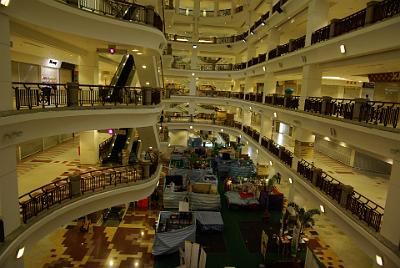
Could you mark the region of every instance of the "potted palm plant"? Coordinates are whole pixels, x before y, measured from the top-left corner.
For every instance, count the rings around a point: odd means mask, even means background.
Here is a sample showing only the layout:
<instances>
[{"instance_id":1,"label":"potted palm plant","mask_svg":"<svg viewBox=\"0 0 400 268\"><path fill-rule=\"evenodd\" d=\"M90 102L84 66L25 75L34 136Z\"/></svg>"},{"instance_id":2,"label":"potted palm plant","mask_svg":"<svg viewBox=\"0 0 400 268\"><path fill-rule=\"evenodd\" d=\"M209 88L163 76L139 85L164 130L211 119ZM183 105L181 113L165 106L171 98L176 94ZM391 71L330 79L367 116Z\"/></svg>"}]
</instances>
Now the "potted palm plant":
<instances>
[{"instance_id":1,"label":"potted palm plant","mask_svg":"<svg viewBox=\"0 0 400 268\"><path fill-rule=\"evenodd\" d=\"M298 226L296 234L294 233L291 246L292 255L297 257L298 251L298 246L300 242L301 236L306 228L310 227L315 225L315 221L314 216L320 214L320 210L318 209L313 209L305 210L304 208L300 208L296 203L292 202L288 204L288 207L291 206L294 208L297 214L298 218Z\"/></svg>"}]
</instances>

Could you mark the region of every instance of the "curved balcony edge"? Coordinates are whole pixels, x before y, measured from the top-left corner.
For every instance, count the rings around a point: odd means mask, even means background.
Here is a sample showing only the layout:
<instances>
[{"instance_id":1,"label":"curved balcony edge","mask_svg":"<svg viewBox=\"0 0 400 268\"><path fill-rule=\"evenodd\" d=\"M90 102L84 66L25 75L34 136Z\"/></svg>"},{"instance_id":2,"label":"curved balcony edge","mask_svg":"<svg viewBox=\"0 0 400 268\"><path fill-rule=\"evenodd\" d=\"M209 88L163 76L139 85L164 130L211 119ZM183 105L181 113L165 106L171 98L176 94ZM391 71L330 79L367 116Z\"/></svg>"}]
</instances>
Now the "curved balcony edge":
<instances>
[{"instance_id":1,"label":"curved balcony edge","mask_svg":"<svg viewBox=\"0 0 400 268\"><path fill-rule=\"evenodd\" d=\"M163 104L145 107L145 106L129 108L129 106L110 106L86 107L82 110L81 107L71 108L37 109L27 110L23 112L17 111L10 115L4 117L0 117L0 148L8 146L41 137L97 129L132 127L140 127L151 126L155 124L159 121L159 116L163 108Z\"/></svg>"},{"instance_id":2,"label":"curved balcony edge","mask_svg":"<svg viewBox=\"0 0 400 268\"><path fill-rule=\"evenodd\" d=\"M154 190L157 186L162 167L159 164L155 173L149 180L141 181L128 185L121 185L120 187L108 188L102 191L85 194L79 197L72 199L41 214L27 224L24 224L8 236L5 242L1 247L0 258L0 266L5 265L4 267L12 267L16 260L16 253L19 248L24 247L29 247L53 230L75 219L93 212L109 207L139 200L148 197Z\"/></svg>"},{"instance_id":3,"label":"curved balcony edge","mask_svg":"<svg viewBox=\"0 0 400 268\"><path fill-rule=\"evenodd\" d=\"M4 12L13 18L42 27L75 35L78 35L82 37L114 43L130 45L135 45L153 49L160 52L160 50L167 42L163 32L152 26L138 23L132 23L110 17L100 15L82 10L57 1L31 0L23 0L19 1L14 1ZM37 14L42 14L42 16L37 16Z\"/></svg>"},{"instance_id":4,"label":"curved balcony edge","mask_svg":"<svg viewBox=\"0 0 400 268\"><path fill-rule=\"evenodd\" d=\"M189 130L191 125L197 129L217 131L224 128L224 132L233 135L242 135L245 139L269 160L273 161L276 169L281 173L283 177L289 177L293 178L298 190L310 197L316 202L324 205L327 209L325 213L330 218L338 225L342 228L357 241L360 247L371 256L382 253L386 258L388 267L397 267L396 264L400 263L400 254L395 245L393 245L378 233L374 232L368 228L368 226L362 222L356 217L344 209L334 203L334 200L325 195L297 173L295 169L289 167L284 163L278 160L280 159L268 151L259 143L254 141L253 138L241 130L235 128L222 125L216 125L204 123L188 122L169 122L164 124L170 129L184 129Z\"/></svg>"},{"instance_id":5,"label":"curved balcony edge","mask_svg":"<svg viewBox=\"0 0 400 268\"><path fill-rule=\"evenodd\" d=\"M174 96L169 99L163 101L175 103L186 102L203 103L221 105L229 105L239 107L248 111L251 106L253 111L272 116L277 112L277 119L297 127L305 128L324 137L331 137L366 151L370 151L382 156L391 158L396 156L395 148L399 148L400 135L397 132L387 131L387 129L378 128L374 128L374 125L365 123L355 122L351 120L334 118L330 116L318 115L314 113L301 111L260 103L240 99L219 97L218 98L193 96L184 96L180 97ZM370 140L374 140L375 146L371 148ZM334 129L334 134L332 134L331 129ZM359 139L361 134L364 139Z\"/></svg>"}]
</instances>

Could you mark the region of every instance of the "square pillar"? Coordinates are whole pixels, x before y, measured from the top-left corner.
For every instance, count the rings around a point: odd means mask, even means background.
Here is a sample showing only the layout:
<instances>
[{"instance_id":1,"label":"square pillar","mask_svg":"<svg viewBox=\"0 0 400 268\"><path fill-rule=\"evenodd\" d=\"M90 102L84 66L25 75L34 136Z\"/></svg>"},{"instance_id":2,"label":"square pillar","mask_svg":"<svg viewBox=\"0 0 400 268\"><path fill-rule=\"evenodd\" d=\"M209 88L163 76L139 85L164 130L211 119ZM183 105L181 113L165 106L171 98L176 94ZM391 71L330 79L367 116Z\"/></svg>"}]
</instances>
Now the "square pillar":
<instances>
[{"instance_id":1,"label":"square pillar","mask_svg":"<svg viewBox=\"0 0 400 268\"><path fill-rule=\"evenodd\" d=\"M97 130L92 130L90 131L85 131L80 133L80 164L86 164L95 165L98 163L99 159L99 146L98 135Z\"/></svg>"},{"instance_id":2,"label":"square pillar","mask_svg":"<svg viewBox=\"0 0 400 268\"><path fill-rule=\"evenodd\" d=\"M320 97L321 95L322 73L320 66L316 64L311 64L313 65L304 65L303 68L303 75L301 91L300 97L299 110L304 110L304 106L305 100L308 97Z\"/></svg>"},{"instance_id":3,"label":"square pillar","mask_svg":"<svg viewBox=\"0 0 400 268\"><path fill-rule=\"evenodd\" d=\"M11 67L10 44L10 24L8 16L0 12L0 64L0 111L5 111L13 109L13 91L11 85Z\"/></svg>"},{"instance_id":4,"label":"square pillar","mask_svg":"<svg viewBox=\"0 0 400 268\"><path fill-rule=\"evenodd\" d=\"M326 0L311 0L308 5L307 17L306 34L305 47L310 46L311 44L312 33L317 30L329 24L328 18L329 4L330 3Z\"/></svg>"}]
</instances>

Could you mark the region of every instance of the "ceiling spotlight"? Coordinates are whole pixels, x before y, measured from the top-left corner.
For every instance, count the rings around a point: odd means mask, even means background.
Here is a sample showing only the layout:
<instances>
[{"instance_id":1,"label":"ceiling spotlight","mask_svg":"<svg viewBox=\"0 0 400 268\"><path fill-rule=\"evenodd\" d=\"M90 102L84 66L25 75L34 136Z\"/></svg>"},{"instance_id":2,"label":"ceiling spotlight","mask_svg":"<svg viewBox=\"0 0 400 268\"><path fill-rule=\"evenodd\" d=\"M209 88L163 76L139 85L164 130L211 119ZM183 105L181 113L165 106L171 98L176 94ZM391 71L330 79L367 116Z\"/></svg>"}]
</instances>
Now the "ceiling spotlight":
<instances>
[{"instance_id":1,"label":"ceiling spotlight","mask_svg":"<svg viewBox=\"0 0 400 268\"><path fill-rule=\"evenodd\" d=\"M143 65L142 68L145 69L148 67L145 65Z\"/></svg>"},{"instance_id":2,"label":"ceiling spotlight","mask_svg":"<svg viewBox=\"0 0 400 268\"><path fill-rule=\"evenodd\" d=\"M340 51L343 55L344 54L346 53L346 49L344 44L341 44L340 47Z\"/></svg>"},{"instance_id":3,"label":"ceiling spotlight","mask_svg":"<svg viewBox=\"0 0 400 268\"><path fill-rule=\"evenodd\" d=\"M266 25L264 21L261 23L261 26L265 26Z\"/></svg>"},{"instance_id":4,"label":"ceiling spotlight","mask_svg":"<svg viewBox=\"0 0 400 268\"><path fill-rule=\"evenodd\" d=\"M150 85L150 82L146 82L146 85Z\"/></svg>"},{"instance_id":5,"label":"ceiling spotlight","mask_svg":"<svg viewBox=\"0 0 400 268\"><path fill-rule=\"evenodd\" d=\"M195 76L195 73L192 73L192 76Z\"/></svg>"},{"instance_id":6,"label":"ceiling spotlight","mask_svg":"<svg viewBox=\"0 0 400 268\"><path fill-rule=\"evenodd\" d=\"M193 129L193 126L190 126L190 129Z\"/></svg>"},{"instance_id":7,"label":"ceiling spotlight","mask_svg":"<svg viewBox=\"0 0 400 268\"><path fill-rule=\"evenodd\" d=\"M222 132L225 130L221 129L221 133Z\"/></svg>"},{"instance_id":8,"label":"ceiling spotlight","mask_svg":"<svg viewBox=\"0 0 400 268\"><path fill-rule=\"evenodd\" d=\"M195 49L197 48L197 45L195 44L194 43L192 47Z\"/></svg>"},{"instance_id":9,"label":"ceiling spotlight","mask_svg":"<svg viewBox=\"0 0 400 268\"><path fill-rule=\"evenodd\" d=\"M251 33L249 34L254 35L254 32L252 31L249 32Z\"/></svg>"}]
</instances>

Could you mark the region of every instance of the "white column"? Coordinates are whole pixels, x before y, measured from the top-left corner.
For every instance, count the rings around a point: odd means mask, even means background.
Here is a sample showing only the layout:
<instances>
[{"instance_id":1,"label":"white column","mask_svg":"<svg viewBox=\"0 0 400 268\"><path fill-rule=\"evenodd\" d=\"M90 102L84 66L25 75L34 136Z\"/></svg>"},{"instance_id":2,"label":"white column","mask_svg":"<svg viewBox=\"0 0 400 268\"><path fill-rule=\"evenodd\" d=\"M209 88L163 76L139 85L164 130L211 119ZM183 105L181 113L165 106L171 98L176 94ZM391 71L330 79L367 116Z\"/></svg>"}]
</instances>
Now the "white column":
<instances>
[{"instance_id":1,"label":"white column","mask_svg":"<svg viewBox=\"0 0 400 268\"><path fill-rule=\"evenodd\" d=\"M219 0L214 0L214 16L218 16L219 8Z\"/></svg>"},{"instance_id":2,"label":"white column","mask_svg":"<svg viewBox=\"0 0 400 268\"><path fill-rule=\"evenodd\" d=\"M90 131L85 131L80 133L80 164L88 164L93 165L98 164L99 158L99 145L98 134L97 130L92 130Z\"/></svg>"},{"instance_id":3,"label":"white column","mask_svg":"<svg viewBox=\"0 0 400 268\"><path fill-rule=\"evenodd\" d=\"M252 114L251 111L242 109L242 124L247 126L251 126L251 118Z\"/></svg>"},{"instance_id":4,"label":"white column","mask_svg":"<svg viewBox=\"0 0 400 268\"><path fill-rule=\"evenodd\" d=\"M82 84L98 84L99 82L99 69L98 56L97 52L90 52L86 55L80 57L79 66L79 83Z\"/></svg>"},{"instance_id":5,"label":"white column","mask_svg":"<svg viewBox=\"0 0 400 268\"><path fill-rule=\"evenodd\" d=\"M260 139L264 136L268 138L271 138L272 132L272 119L271 117L264 114L261 114L261 120L260 135Z\"/></svg>"},{"instance_id":6,"label":"white column","mask_svg":"<svg viewBox=\"0 0 400 268\"><path fill-rule=\"evenodd\" d=\"M398 248L400 241L400 229L398 225L399 223L398 217L399 213L399 209L398 204L400 204L400 158L393 160L393 163L391 173L384 211L384 214L380 234L390 241Z\"/></svg>"},{"instance_id":7,"label":"white column","mask_svg":"<svg viewBox=\"0 0 400 268\"><path fill-rule=\"evenodd\" d=\"M194 0L194 4L193 8L194 12L194 16L198 18L199 17L201 12L200 11L200 0Z\"/></svg>"},{"instance_id":8,"label":"white column","mask_svg":"<svg viewBox=\"0 0 400 268\"><path fill-rule=\"evenodd\" d=\"M12 145L7 147L0 149L0 218L4 221L4 226L5 236L7 236L12 232L19 227L21 223L21 219L19 211L19 207L18 198L19 194L18 189L18 182L16 170L16 145Z\"/></svg>"},{"instance_id":9,"label":"white column","mask_svg":"<svg viewBox=\"0 0 400 268\"><path fill-rule=\"evenodd\" d=\"M178 13L179 13L180 4L180 0L175 0L175 12Z\"/></svg>"},{"instance_id":10,"label":"white column","mask_svg":"<svg viewBox=\"0 0 400 268\"><path fill-rule=\"evenodd\" d=\"M276 48L280 43L280 33L276 28L272 28L269 32L268 34L267 41L267 52Z\"/></svg>"},{"instance_id":11,"label":"white column","mask_svg":"<svg viewBox=\"0 0 400 268\"><path fill-rule=\"evenodd\" d=\"M295 142L294 152L294 156L299 159L294 159L297 160L301 160L301 158L304 158L309 160L312 159L313 155L313 149L315 138L315 137L312 133L312 132L306 129L298 127L295 127L293 135ZM294 166L298 166L297 165L296 161Z\"/></svg>"},{"instance_id":12,"label":"white column","mask_svg":"<svg viewBox=\"0 0 400 268\"><path fill-rule=\"evenodd\" d=\"M317 30L329 24L328 18L329 4L330 3L326 0L311 0L308 5L307 19L306 32L306 37L305 46L309 46L311 45L311 41L312 33Z\"/></svg>"},{"instance_id":13,"label":"white column","mask_svg":"<svg viewBox=\"0 0 400 268\"><path fill-rule=\"evenodd\" d=\"M276 93L276 84L277 80L276 77L273 72L266 72L264 78L264 83L263 92L265 97L266 95ZM265 99L266 98L264 98L263 103Z\"/></svg>"},{"instance_id":14,"label":"white column","mask_svg":"<svg viewBox=\"0 0 400 268\"><path fill-rule=\"evenodd\" d=\"M304 65L302 74L303 74L302 84L301 91L299 109L303 110L304 106L304 102L306 98L310 96L314 97L318 97L321 96L321 92L322 72L320 66L316 64L311 64L313 65Z\"/></svg>"},{"instance_id":15,"label":"white column","mask_svg":"<svg viewBox=\"0 0 400 268\"><path fill-rule=\"evenodd\" d=\"M235 14L235 12L237 1L236 0L232 0L231 3L231 15Z\"/></svg>"},{"instance_id":16,"label":"white column","mask_svg":"<svg viewBox=\"0 0 400 268\"><path fill-rule=\"evenodd\" d=\"M13 106L13 91L11 87L11 69L10 46L10 32L9 17L1 12L0 14L0 74L0 111L12 110Z\"/></svg>"}]
</instances>

